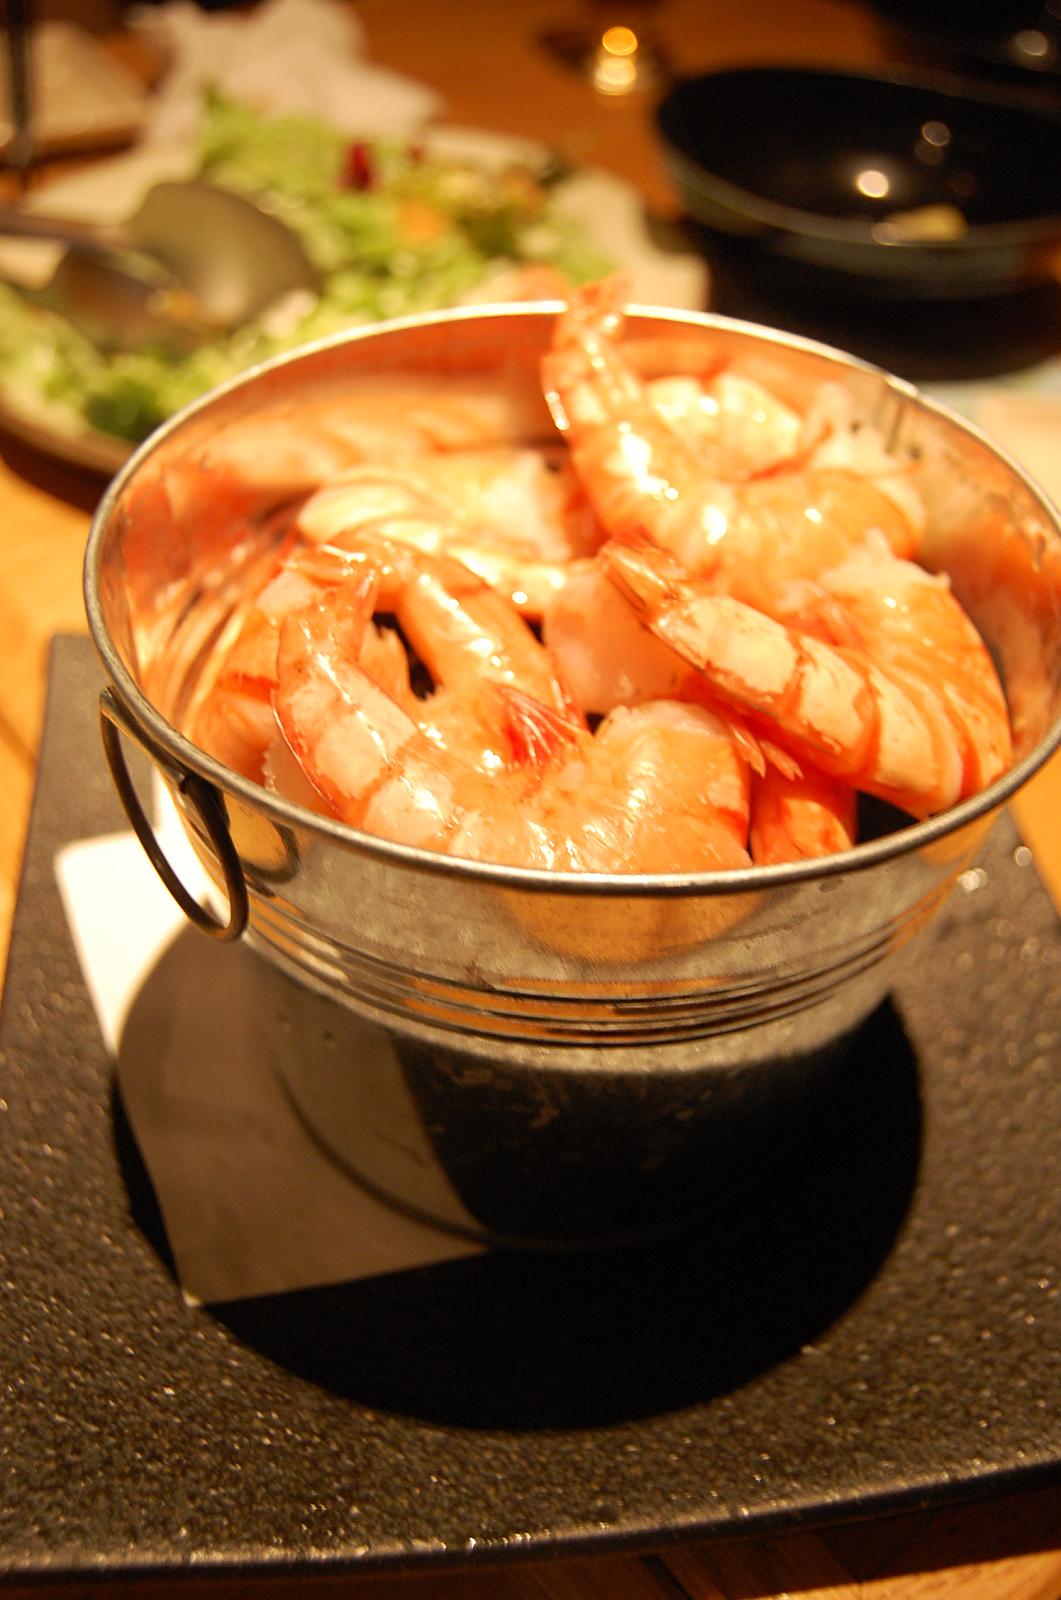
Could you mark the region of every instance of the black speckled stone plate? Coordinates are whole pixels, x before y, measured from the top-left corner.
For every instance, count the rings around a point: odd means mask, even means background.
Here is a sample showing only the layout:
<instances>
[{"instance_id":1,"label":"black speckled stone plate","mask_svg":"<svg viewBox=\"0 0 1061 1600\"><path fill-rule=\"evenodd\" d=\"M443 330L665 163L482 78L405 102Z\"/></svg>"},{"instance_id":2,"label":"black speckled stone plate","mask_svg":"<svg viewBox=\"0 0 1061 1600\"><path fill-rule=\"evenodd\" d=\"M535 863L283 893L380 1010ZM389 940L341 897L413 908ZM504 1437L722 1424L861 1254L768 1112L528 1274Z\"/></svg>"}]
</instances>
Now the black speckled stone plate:
<instances>
[{"instance_id":1,"label":"black speckled stone plate","mask_svg":"<svg viewBox=\"0 0 1061 1600\"><path fill-rule=\"evenodd\" d=\"M0 1052L0 1382L0 1573L31 1576L406 1567L658 1543L683 1537L837 1522L893 1509L1011 1490L1061 1476L1061 1340L1057 1155L1061 1122L1061 943L1057 915L1007 821L905 964L891 1002L866 1023L847 1060L818 1082L760 1152L753 1181L727 1180L714 1218L664 1244L573 1258L495 1254L360 1283L205 1309L186 1306L172 1277L150 1187L124 1120L60 906L51 864L58 845L121 826L96 738L97 663L86 640L57 641L47 731L10 959Z\"/></svg>"}]
</instances>

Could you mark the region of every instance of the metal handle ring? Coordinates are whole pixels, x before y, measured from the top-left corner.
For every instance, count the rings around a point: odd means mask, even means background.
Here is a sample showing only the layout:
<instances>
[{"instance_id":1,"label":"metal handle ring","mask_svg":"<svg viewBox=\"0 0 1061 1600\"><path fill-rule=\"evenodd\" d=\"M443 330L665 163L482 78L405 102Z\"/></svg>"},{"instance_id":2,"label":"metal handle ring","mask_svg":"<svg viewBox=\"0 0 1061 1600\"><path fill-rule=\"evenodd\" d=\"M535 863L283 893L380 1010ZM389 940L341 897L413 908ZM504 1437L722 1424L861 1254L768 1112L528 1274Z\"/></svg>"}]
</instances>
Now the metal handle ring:
<instances>
[{"instance_id":1,"label":"metal handle ring","mask_svg":"<svg viewBox=\"0 0 1061 1600\"><path fill-rule=\"evenodd\" d=\"M175 872L159 844L128 771L121 740L122 731L135 740L157 766L172 767L150 744L141 729L132 726L108 688L100 695L100 726L104 750L112 777L127 818L154 869L185 915L201 930L220 941L234 941L244 932L248 918L248 895L242 864L230 834L224 811L215 789L197 774L178 769L174 777L182 796L192 805L216 853L222 871L229 909L227 922L216 917L191 895Z\"/></svg>"}]
</instances>

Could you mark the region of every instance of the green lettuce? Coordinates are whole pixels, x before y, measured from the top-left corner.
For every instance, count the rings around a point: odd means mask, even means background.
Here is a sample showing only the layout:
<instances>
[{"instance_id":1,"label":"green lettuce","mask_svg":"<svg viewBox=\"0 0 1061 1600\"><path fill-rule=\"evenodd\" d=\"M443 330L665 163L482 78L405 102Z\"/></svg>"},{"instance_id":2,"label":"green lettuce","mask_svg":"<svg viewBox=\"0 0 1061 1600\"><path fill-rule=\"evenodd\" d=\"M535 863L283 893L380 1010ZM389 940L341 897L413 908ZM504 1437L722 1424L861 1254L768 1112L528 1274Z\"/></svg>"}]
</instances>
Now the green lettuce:
<instances>
[{"instance_id":1,"label":"green lettuce","mask_svg":"<svg viewBox=\"0 0 1061 1600\"><path fill-rule=\"evenodd\" d=\"M474 295L500 269L534 264L554 269L571 282L586 282L610 269L580 223L556 204L565 169L555 159L493 171L394 139L354 140L306 115L266 118L239 102L213 92L206 97L198 165L201 176L262 200L298 233L321 276L319 295L302 295L251 323L185 354L161 345L132 352L99 350L73 326L9 286L0 285L0 387L18 405L47 409L63 427L89 427L131 442L140 441L174 411L219 382L274 354L352 326L451 305Z\"/></svg>"}]
</instances>

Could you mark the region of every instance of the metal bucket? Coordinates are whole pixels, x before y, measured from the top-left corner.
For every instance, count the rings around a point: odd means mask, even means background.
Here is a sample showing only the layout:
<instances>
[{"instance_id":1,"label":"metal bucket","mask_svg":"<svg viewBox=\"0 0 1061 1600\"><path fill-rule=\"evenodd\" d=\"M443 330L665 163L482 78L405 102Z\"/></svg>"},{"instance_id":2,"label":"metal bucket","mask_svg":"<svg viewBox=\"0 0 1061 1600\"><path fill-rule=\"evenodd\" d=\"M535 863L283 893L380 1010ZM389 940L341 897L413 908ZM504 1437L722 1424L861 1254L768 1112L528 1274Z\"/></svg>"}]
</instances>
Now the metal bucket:
<instances>
[{"instance_id":1,"label":"metal bucket","mask_svg":"<svg viewBox=\"0 0 1061 1600\"><path fill-rule=\"evenodd\" d=\"M633 310L626 337L701 342L783 394L805 397L822 380L840 381L892 450L915 458L930 521L923 562L947 573L1001 666L1015 731L1017 763L985 792L945 813L821 861L692 876L562 875L451 859L373 838L274 796L197 750L180 731L197 675L241 587L272 548L272 514L344 462L342 436L306 433L306 409L328 396L344 417L400 412L426 384L509 440L553 439L537 375L559 308L556 304L438 313L355 332L270 363L195 403L152 437L107 490L86 550L85 589L89 625L110 682L101 699L105 745L128 812L162 874L206 931L231 939L242 932L279 972L292 1019L275 1061L299 1107L332 1150L380 1192L451 1230L507 1241L560 1242L622 1236L665 1224L695 1207L707 1147L786 1100L884 998L890 958L926 923L972 858L1001 807L1061 742L1061 532L1057 512L1016 466L973 429L901 381L824 346L711 315ZM195 848L230 907L220 919L189 901L154 842L125 769L123 735L145 750L171 791Z\"/></svg>"}]
</instances>

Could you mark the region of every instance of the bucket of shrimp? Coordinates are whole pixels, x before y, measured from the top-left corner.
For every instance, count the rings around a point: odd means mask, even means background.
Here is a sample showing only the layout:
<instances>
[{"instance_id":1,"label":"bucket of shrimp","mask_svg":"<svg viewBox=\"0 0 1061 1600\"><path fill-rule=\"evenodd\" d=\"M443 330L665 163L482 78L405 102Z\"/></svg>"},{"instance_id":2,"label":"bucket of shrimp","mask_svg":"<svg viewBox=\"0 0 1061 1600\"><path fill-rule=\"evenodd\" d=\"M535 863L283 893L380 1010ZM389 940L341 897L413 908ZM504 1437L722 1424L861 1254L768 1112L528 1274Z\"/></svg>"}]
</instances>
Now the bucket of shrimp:
<instances>
[{"instance_id":1,"label":"bucket of shrimp","mask_svg":"<svg viewBox=\"0 0 1061 1600\"><path fill-rule=\"evenodd\" d=\"M842 1055L888 993L892 958L937 909L1009 796L1061 743L1061 529L1046 497L982 435L901 381L824 346L713 315L627 307L613 282L558 302L443 312L364 329L293 353L213 392L153 435L109 488L96 516L85 564L88 620L109 681L102 697L104 744L127 811L158 870L195 922L224 941L245 933L286 1016L274 1062L301 1114L339 1162L385 1197L448 1230L512 1243L559 1244L628 1237L690 1215L765 1125L782 1123L819 1067ZM157 767L216 891L200 904L161 850L125 761L134 745Z\"/></svg>"}]
</instances>

